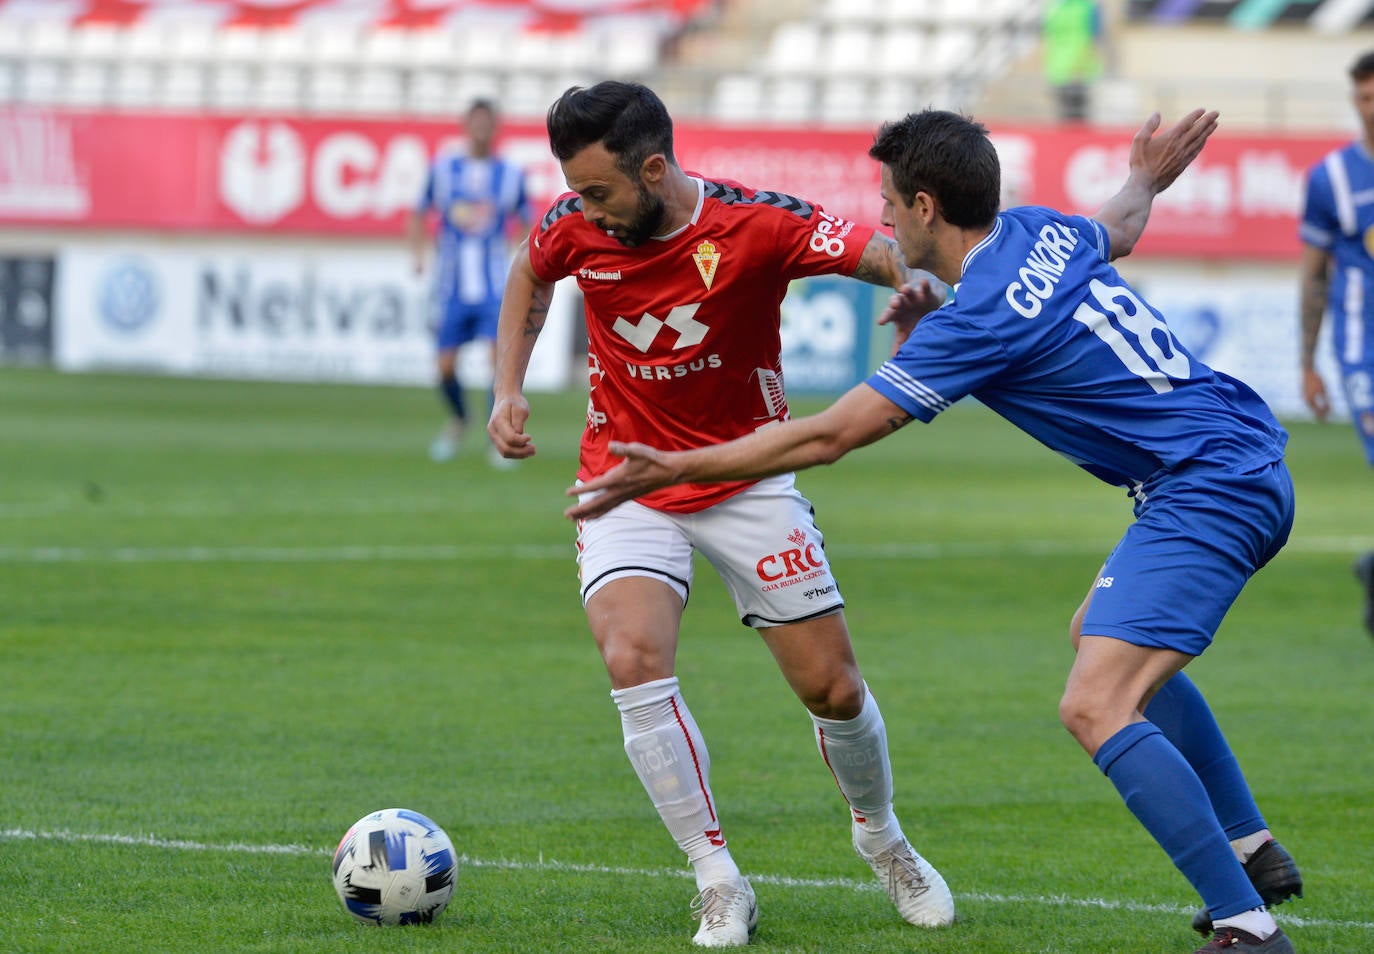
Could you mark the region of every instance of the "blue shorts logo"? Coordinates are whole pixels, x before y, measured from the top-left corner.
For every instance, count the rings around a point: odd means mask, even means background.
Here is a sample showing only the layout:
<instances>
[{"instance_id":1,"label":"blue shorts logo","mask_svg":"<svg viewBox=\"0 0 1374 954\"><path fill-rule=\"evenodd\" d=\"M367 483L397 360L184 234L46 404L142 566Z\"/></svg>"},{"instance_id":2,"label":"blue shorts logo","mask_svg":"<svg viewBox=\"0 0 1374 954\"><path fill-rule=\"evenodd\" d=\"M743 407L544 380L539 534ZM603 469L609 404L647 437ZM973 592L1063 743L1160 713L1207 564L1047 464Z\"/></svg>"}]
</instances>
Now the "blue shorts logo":
<instances>
[{"instance_id":1,"label":"blue shorts logo","mask_svg":"<svg viewBox=\"0 0 1374 954\"><path fill-rule=\"evenodd\" d=\"M157 276L149 264L138 258L125 258L117 261L110 266L99 283L97 291L97 307L102 320L109 326L117 331L128 334L137 332L154 320L160 308L162 295Z\"/></svg>"}]
</instances>

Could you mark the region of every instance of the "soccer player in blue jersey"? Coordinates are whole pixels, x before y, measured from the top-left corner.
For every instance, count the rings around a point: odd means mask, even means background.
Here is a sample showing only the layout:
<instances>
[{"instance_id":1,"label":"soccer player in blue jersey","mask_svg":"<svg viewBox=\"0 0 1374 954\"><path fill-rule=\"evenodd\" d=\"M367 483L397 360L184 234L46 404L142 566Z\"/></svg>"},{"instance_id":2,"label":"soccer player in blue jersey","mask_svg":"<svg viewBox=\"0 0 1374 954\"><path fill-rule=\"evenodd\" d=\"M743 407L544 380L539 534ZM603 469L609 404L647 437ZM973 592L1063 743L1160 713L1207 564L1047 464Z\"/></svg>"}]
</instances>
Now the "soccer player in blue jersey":
<instances>
[{"instance_id":1,"label":"soccer player in blue jersey","mask_svg":"<svg viewBox=\"0 0 1374 954\"><path fill-rule=\"evenodd\" d=\"M908 266L929 270L955 290L951 301L922 317L913 292L899 292L882 318L896 326L899 348L876 373L820 414L789 421L725 444L669 454L638 444L612 444L611 451L628 459L615 470L568 491L581 497L567 515L583 519L652 489L674 483L753 478L829 463L918 419L925 422L969 394L1103 481L1129 488L1137 518L1109 556L1070 625L1076 655L1060 705L1061 720L1122 795L1129 808L1198 891L1206 907L1201 926L1211 939L1197 954L1288 954L1294 948L1265 907L1302 891L1293 860L1273 840L1239 767L1201 694L1181 669L1205 649L1243 585L1286 542L1294 514L1293 488L1283 460L1286 434L1251 388L1202 364L1173 338L1167 325L1108 262L1133 250L1155 198L1196 156L1216 126L1216 114L1195 111L1158 137L1159 117L1153 116L1133 138L1127 183L1092 219L1029 206L998 213L1000 168L984 127L955 113L928 110L883 126L869 155L882 163L883 224L890 225Z\"/></svg>"},{"instance_id":2,"label":"soccer player in blue jersey","mask_svg":"<svg viewBox=\"0 0 1374 954\"><path fill-rule=\"evenodd\" d=\"M1374 51L1361 54L1348 72L1353 84L1353 100L1363 131L1361 138L1329 154L1309 171L1304 210L1299 232L1303 245L1300 294L1301 360L1304 399L1320 421L1331 411L1325 383L1315 367L1315 352L1324 314L1329 307L1332 318L1332 339L1351 416L1370 465L1374 467ZM1364 623L1374 636L1374 554L1372 550L1357 561L1354 569L1365 590Z\"/></svg>"},{"instance_id":3,"label":"soccer player in blue jersey","mask_svg":"<svg viewBox=\"0 0 1374 954\"><path fill-rule=\"evenodd\" d=\"M496 107L490 101L479 99L472 104L465 117L466 151L441 153L432 162L423 190L408 219L407 235L416 274L424 273L426 260L426 219L432 211L439 219L434 285L438 386L451 417L430 448L430 456L438 462L453 458L469 421L462 384L457 375L457 357L462 346L479 339L490 343L493 363L500 304L512 252L507 244L517 226L526 231L533 218L522 169L493 153L497 127ZM489 455L494 466L510 466L498 453Z\"/></svg>"}]
</instances>

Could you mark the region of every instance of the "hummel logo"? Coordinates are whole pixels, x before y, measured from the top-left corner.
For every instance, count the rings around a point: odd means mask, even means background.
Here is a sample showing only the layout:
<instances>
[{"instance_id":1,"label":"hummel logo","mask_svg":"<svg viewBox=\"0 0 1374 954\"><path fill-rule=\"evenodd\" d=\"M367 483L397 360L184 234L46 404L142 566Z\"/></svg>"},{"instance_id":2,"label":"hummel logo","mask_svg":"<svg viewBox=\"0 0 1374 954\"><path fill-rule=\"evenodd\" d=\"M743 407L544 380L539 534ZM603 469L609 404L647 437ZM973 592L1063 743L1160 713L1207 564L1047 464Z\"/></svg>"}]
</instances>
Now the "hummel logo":
<instances>
[{"instance_id":1,"label":"hummel logo","mask_svg":"<svg viewBox=\"0 0 1374 954\"><path fill-rule=\"evenodd\" d=\"M702 303L694 303L689 305L673 307L666 319L661 320L646 311L637 324L633 324L622 317L618 317L612 327L615 332L643 353L648 353L659 332L665 325L678 332L679 336L672 348L677 350L699 344L705 337L710 327L692 318Z\"/></svg>"},{"instance_id":2,"label":"hummel logo","mask_svg":"<svg viewBox=\"0 0 1374 954\"><path fill-rule=\"evenodd\" d=\"M721 828L705 829L704 834L712 846L720 846L725 844L725 841L721 834Z\"/></svg>"}]
</instances>

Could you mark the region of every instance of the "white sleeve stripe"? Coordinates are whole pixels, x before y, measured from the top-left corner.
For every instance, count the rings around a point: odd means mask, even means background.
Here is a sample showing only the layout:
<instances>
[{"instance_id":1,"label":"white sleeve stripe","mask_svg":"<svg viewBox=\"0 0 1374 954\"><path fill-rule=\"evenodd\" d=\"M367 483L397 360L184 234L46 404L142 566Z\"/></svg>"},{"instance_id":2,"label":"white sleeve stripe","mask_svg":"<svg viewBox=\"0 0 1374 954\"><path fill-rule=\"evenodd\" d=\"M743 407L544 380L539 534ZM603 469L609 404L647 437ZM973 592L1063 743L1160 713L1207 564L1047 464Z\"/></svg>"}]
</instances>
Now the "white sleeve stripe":
<instances>
[{"instance_id":1,"label":"white sleeve stripe","mask_svg":"<svg viewBox=\"0 0 1374 954\"><path fill-rule=\"evenodd\" d=\"M1335 237L1329 232L1307 223L1301 223L1299 229L1299 236L1302 241L1321 248L1328 249L1332 247Z\"/></svg>"},{"instance_id":2,"label":"white sleeve stripe","mask_svg":"<svg viewBox=\"0 0 1374 954\"><path fill-rule=\"evenodd\" d=\"M1356 235L1357 223L1353 194L1340 152L1332 152L1325 158L1325 164L1330 180L1338 218L1343 233L1348 236Z\"/></svg>"},{"instance_id":3,"label":"white sleeve stripe","mask_svg":"<svg viewBox=\"0 0 1374 954\"><path fill-rule=\"evenodd\" d=\"M936 413L948 409L950 403L935 391L914 378L891 362L886 362L876 371L877 375L902 393L908 396L918 403Z\"/></svg>"}]
</instances>

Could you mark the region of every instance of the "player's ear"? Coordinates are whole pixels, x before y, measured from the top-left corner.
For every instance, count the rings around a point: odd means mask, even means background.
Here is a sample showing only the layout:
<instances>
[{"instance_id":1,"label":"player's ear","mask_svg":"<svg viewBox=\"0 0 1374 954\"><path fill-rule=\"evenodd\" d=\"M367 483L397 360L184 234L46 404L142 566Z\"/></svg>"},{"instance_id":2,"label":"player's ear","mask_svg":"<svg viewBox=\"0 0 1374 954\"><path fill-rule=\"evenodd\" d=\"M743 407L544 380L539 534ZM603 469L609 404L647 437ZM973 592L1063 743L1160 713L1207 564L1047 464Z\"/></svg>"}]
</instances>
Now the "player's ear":
<instances>
[{"instance_id":1,"label":"player's ear","mask_svg":"<svg viewBox=\"0 0 1374 954\"><path fill-rule=\"evenodd\" d=\"M667 172L668 164L665 156L661 153L655 153L645 159L640 168L641 181L647 184L653 185L663 180Z\"/></svg>"}]
</instances>

